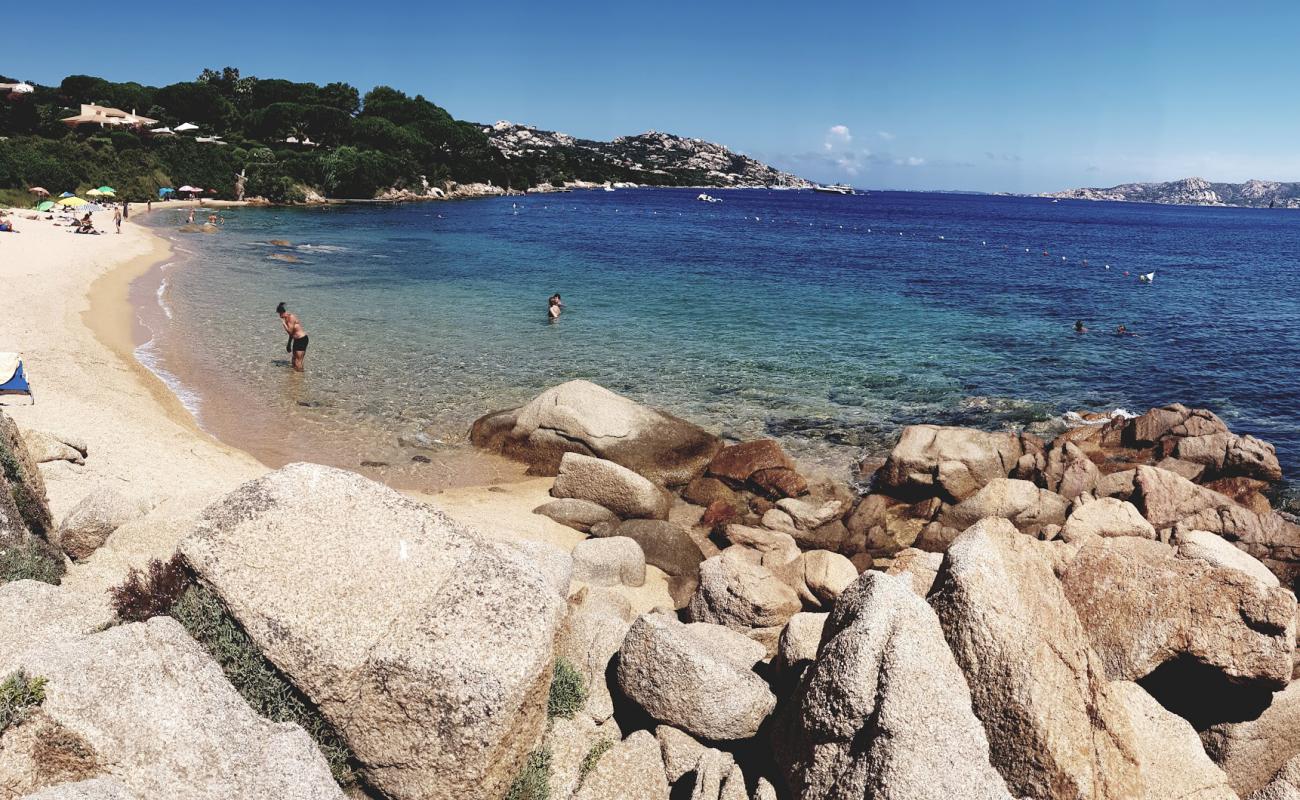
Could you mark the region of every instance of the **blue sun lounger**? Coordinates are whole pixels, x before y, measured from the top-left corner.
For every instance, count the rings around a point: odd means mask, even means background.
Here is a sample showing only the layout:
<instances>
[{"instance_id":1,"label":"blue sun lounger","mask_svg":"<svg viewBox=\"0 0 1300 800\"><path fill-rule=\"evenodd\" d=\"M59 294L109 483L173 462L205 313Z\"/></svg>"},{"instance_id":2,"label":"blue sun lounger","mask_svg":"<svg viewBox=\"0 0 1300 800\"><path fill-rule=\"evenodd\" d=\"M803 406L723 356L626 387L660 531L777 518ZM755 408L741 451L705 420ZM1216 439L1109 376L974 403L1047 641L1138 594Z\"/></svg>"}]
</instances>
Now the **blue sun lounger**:
<instances>
[{"instance_id":1,"label":"blue sun lounger","mask_svg":"<svg viewBox=\"0 0 1300 800\"><path fill-rule=\"evenodd\" d=\"M20 355L16 353L0 353L0 395L24 395L30 398L34 405L35 399L30 384L26 378L22 361Z\"/></svg>"}]
</instances>

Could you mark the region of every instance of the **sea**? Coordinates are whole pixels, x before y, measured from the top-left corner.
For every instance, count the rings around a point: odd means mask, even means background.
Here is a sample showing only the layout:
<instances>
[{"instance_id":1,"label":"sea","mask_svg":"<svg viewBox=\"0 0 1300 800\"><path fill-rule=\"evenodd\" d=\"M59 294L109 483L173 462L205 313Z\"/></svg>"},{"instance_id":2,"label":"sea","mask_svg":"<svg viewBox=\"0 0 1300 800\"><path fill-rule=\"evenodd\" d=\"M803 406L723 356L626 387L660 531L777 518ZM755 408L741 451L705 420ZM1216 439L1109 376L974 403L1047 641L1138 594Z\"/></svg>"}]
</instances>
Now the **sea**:
<instances>
[{"instance_id":1,"label":"sea","mask_svg":"<svg viewBox=\"0 0 1300 800\"><path fill-rule=\"evenodd\" d=\"M138 357L163 377L207 430L273 465L307 459L363 470L399 486L433 490L480 480L466 435L475 417L523 403L549 386L580 377L737 439L774 436L804 462L849 477L860 460L887 452L902 426L919 422L1052 433L1079 412L1136 413L1174 401L1214 410L1234 429L1274 442L1287 475L1300 473L1300 213L1282 210L1167 206L1004 196L873 191L845 197L790 190L707 190L718 202L701 202L698 189L634 189L490 198L471 201L224 209L215 233L194 232L179 209L156 208L146 222L173 241L173 257L134 285L140 317ZM291 372L276 304L282 301L301 318L310 336L305 374ZM547 297L560 292L565 310L557 323L547 322Z\"/></svg>"}]
</instances>

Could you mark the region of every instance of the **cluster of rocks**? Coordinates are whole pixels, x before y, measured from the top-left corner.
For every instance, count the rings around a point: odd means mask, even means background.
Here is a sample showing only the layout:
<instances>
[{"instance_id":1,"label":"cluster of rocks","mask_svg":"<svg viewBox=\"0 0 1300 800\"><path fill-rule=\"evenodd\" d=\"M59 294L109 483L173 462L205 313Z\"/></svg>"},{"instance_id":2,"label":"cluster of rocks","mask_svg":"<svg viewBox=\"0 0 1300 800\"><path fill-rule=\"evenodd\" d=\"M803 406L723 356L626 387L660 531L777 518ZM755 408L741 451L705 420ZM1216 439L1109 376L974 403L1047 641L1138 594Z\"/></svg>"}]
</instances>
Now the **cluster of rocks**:
<instances>
[{"instance_id":1,"label":"cluster of rocks","mask_svg":"<svg viewBox=\"0 0 1300 800\"><path fill-rule=\"evenodd\" d=\"M831 479L805 474L774 440L727 443L692 424L578 380L475 422L471 439L553 477L552 499L536 511L585 535L571 550L476 530L353 473L309 464L290 465L243 485L199 514L178 548L186 577L274 675L344 743L362 790L389 798L517 797L735 800L787 798L1269 800L1300 795L1300 692L1295 659L1299 528L1270 509L1262 493L1281 473L1271 445L1230 431L1213 413L1173 405L1133 419L1094 418L1054 439L923 425L907 428L862 495ZM301 726L263 718L246 704L194 630L167 616L123 624L88 613L65 588L23 580L0 586L0 679L18 670L47 679L44 703L22 722L0 732L0 797L342 797L325 757ZM94 494L55 525L27 445L0 415L7 467L0 517L15 534L59 544L72 563L150 509ZM652 573L666 576L672 602L646 611L631 600ZM573 709L553 709L561 672L582 684ZM26 512L2 503L17 494L21 473Z\"/></svg>"},{"instance_id":2,"label":"cluster of rocks","mask_svg":"<svg viewBox=\"0 0 1300 800\"><path fill-rule=\"evenodd\" d=\"M1290 182L1265 181L1254 179L1239 183L1211 182L1197 176L1168 182L1123 184L1107 188L1078 188L1042 195L1046 197L1091 200L1124 201L1184 205L1229 205L1255 207L1300 208L1300 183Z\"/></svg>"}]
</instances>

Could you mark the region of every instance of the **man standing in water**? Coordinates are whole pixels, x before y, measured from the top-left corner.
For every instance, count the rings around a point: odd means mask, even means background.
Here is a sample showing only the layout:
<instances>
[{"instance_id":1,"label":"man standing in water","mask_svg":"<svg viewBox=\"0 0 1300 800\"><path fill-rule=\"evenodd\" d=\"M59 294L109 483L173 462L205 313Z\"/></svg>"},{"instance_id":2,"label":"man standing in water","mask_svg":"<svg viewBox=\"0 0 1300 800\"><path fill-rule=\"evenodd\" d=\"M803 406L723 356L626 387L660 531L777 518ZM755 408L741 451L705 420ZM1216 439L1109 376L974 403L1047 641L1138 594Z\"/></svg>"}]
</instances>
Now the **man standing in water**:
<instances>
[{"instance_id":1,"label":"man standing in water","mask_svg":"<svg viewBox=\"0 0 1300 800\"><path fill-rule=\"evenodd\" d=\"M289 337L286 347L286 352L291 353L293 370L300 372L304 370L304 360L309 341L307 333L296 315L288 311L284 302L279 302L276 311L282 321L283 326Z\"/></svg>"}]
</instances>

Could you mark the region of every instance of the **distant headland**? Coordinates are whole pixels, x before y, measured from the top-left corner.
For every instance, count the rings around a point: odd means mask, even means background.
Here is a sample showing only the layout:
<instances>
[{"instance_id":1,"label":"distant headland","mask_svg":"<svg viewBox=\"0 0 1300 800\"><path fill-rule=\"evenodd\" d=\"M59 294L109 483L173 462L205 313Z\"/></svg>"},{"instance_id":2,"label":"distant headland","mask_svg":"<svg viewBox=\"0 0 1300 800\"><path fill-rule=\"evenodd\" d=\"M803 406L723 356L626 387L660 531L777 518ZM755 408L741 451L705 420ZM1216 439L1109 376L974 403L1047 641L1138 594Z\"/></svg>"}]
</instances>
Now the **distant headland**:
<instances>
[{"instance_id":1,"label":"distant headland","mask_svg":"<svg viewBox=\"0 0 1300 800\"><path fill-rule=\"evenodd\" d=\"M1053 198L1155 203L1176 205L1233 206L1272 208L1300 208L1300 182L1284 182L1249 180L1243 183L1211 182L1195 176L1175 181L1143 183L1128 183L1106 188L1078 188L1040 195Z\"/></svg>"}]
</instances>

